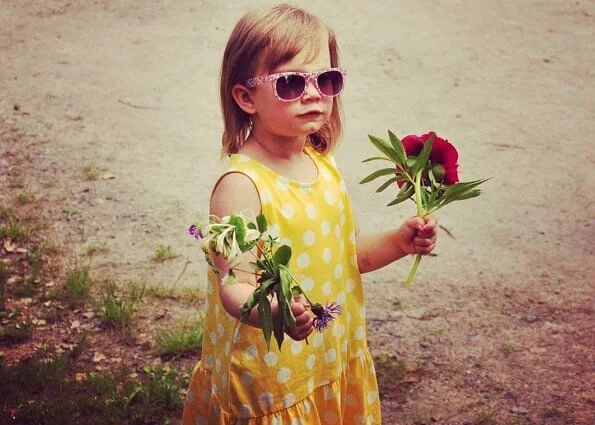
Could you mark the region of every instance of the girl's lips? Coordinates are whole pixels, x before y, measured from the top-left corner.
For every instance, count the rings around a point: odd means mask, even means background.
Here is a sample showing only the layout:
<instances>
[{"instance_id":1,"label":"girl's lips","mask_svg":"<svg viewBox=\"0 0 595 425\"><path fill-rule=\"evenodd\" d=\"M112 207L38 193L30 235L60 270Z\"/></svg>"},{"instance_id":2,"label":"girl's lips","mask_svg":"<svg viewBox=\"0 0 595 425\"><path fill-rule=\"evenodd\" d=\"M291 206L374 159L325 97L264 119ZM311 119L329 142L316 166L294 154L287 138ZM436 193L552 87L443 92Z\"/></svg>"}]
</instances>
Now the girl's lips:
<instances>
[{"instance_id":1,"label":"girl's lips","mask_svg":"<svg viewBox=\"0 0 595 425\"><path fill-rule=\"evenodd\" d=\"M315 110L317 111L310 111L303 114L300 114L299 117L308 118L315 118L324 114L322 111L319 111Z\"/></svg>"}]
</instances>

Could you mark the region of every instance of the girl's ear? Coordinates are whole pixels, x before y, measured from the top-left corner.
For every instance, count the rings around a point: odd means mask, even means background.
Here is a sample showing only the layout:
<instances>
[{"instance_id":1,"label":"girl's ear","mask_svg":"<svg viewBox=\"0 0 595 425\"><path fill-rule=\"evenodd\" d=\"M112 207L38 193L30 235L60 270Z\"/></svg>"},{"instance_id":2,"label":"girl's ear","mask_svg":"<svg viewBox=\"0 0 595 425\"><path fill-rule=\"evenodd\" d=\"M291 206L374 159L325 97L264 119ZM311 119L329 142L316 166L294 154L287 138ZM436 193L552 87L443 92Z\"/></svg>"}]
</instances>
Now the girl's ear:
<instances>
[{"instance_id":1,"label":"girl's ear","mask_svg":"<svg viewBox=\"0 0 595 425\"><path fill-rule=\"evenodd\" d=\"M237 104L242 110L248 114L252 114L256 113L256 109L252 95L252 92L245 86L241 84L237 83L232 88L232 95L234 99Z\"/></svg>"}]
</instances>

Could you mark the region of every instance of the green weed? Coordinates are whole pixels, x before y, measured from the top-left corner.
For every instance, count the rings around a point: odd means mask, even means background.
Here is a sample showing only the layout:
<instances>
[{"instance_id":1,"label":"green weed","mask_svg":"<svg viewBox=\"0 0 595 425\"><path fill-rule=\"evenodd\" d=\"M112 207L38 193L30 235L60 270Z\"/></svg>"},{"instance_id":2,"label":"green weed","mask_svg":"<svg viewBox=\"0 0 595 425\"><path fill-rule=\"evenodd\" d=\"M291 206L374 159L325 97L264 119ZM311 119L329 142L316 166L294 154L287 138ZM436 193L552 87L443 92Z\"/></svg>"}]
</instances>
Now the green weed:
<instances>
[{"instance_id":1,"label":"green weed","mask_svg":"<svg viewBox=\"0 0 595 425\"><path fill-rule=\"evenodd\" d=\"M140 285L136 282L132 282L128 296L124 297L117 295L118 289L114 281L108 281L107 286L107 292L102 296L100 301L97 306L98 316L107 327L121 329L126 327L130 322L133 314L136 310L137 303L140 301L144 294L145 289L145 285Z\"/></svg>"},{"instance_id":2,"label":"green weed","mask_svg":"<svg viewBox=\"0 0 595 425\"><path fill-rule=\"evenodd\" d=\"M166 329L158 330L155 337L155 344L160 353L169 356L178 356L188 352L195 351L201 347L202 343L204 324L204 319L201 315L196 320L190 323L184 323L178 326L177 329Z\"/></svg>"},{"instance_id":3,"label":"green weed","mask_svg":"<svg viewBox=\"0 0 595 425\"><path fill-rule=\"evenodd\" d=\"M91 164L87 164L83 166L83 172L86 180L89 181L93 181L97 180L99 176L99 172L96 166L95 166Z\"/></svg>"},{"instance_id":4,"label":"green weed","mask_svg":"<svg viewBox=\"0 0 595 425\"><path fill-rule=\"evenodd\" d=\"M154 257L152 258L156 261L161 262L174 258L175 256L171 247L172 246L166 245L161 244L157 246Z\"/></svg>"},{"instance_id":5,"label":"green weed","mask_svg":"<svg viewBox=\"0 0 595 425\"><path fill-rule=\"evenodd\" d=\"M93 284L89 270L89 266L84 267L79 264L76 258L66 276L66 281L63 290L64 298L71 306L82 305L91 299L91 294L90 290Z\"/></svg>"}]
</instances>

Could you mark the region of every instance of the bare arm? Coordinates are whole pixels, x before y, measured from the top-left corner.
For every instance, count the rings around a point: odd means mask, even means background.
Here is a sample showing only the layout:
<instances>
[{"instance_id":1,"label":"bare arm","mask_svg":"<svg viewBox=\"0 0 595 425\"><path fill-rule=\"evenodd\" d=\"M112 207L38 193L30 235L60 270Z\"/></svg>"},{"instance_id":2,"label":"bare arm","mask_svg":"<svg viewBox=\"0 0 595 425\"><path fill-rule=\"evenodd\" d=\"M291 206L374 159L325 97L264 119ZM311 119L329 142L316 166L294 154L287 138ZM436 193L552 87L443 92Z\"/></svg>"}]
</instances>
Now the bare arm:
<instances>
[{"instance_id":1,"label":"bare arm","mask_svg":"<svg viewBox=\"0 0 595 425\"><path fill-rule=\"evenodd\" d=\"M210 203L210 214L220 217L238 213L242 213L249 217L253 217L262 211L258 193L251 180L245 175L238 173L230 173L221 178L213 192ZM254 248L251 252L244 253L242 263L234 269L237 280L236 284L223 285L219 278L219 293L223 307L229 314L237 319L241 318L240 306L244 304L258 285L257 278L253 271L250 263L254 261L258 255L258 248ZM303 303L291 302L291 308L296 318L296 331L285 330L294 339L299 340L307 337L312 332L312 316L307 312ZM260 321L255 307L244 322L256 327L260 327ZM217 256L214 263L224 277L229 268L221 256ZM276 314L277 308L276 303L272 302L272 313Z\"/></svg>"},{"instance_id":2,"label":"bare arm","mask_svg":"<svg viewBox=\"0 0 595 425\"><path fill-rule=\"evenodd\" d=\"M427 216L422 219L418 217L414 217L405 221L402 226L397 229L375 234L366 233L362 234L356 224L356 246L358 262L360 273L366 273L383 267L409 254L429 254L435 247L437 222L432 216Z\"/></svg>"}]
</instances>

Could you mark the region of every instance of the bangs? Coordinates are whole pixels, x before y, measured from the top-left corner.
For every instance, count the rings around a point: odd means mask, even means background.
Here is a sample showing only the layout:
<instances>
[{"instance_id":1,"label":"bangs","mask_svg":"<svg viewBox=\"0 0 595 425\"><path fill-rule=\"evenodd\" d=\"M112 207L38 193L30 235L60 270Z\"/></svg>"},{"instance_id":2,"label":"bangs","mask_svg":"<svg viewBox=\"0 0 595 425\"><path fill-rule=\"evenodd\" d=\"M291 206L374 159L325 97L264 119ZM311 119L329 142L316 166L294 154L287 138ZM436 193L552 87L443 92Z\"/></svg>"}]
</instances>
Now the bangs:
<instances>
[{"instance_id":1,"label":"bangs","mask_svg":"<svg viewBox=\"0 0 595 425\"><path fill-rule=\"evenodd\" d=\"M279 25L271 26L270 30L266 36L260 59L260 68L269 73L279 66L295 57L298 53L302 52L306 54L306 62L310 62L316 58L320 52L321 46L320 40L324 36L328 34L330 45L331 31L324 26L317 18L311 15L303 13L298 13L294 10L286 16L282 17L285 22L285 25Z\"/></svg>"}]
</instances>

